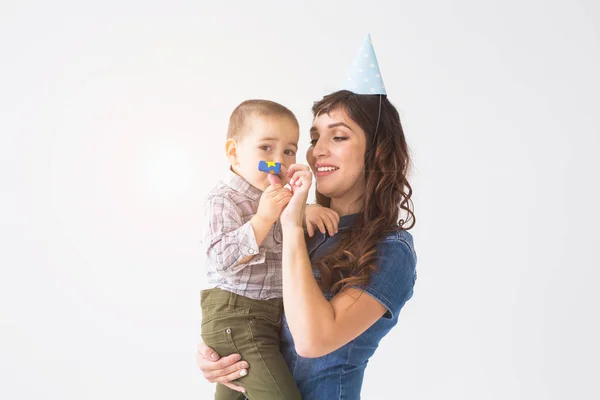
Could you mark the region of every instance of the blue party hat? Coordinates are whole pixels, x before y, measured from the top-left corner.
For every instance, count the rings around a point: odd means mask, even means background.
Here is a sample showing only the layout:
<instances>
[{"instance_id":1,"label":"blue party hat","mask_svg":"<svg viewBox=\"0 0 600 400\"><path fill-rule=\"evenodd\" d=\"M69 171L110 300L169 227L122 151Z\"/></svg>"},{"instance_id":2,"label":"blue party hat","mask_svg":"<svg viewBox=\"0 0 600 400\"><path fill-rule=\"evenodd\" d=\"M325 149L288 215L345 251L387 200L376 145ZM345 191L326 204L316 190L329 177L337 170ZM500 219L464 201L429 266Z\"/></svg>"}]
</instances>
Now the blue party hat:
<instances>
[{"instance_id":1,"label":"blue party hat","mask_svg":"<svg viewBox=\"0 0 600 400\"><path fill-rule=\"evenodd\" d=\"M356 56L347 73L342 89L348 90L356 94L374 94L387 95L371 39L370 35L368 35L360 48Z\"/></svg>"}]
</instances>

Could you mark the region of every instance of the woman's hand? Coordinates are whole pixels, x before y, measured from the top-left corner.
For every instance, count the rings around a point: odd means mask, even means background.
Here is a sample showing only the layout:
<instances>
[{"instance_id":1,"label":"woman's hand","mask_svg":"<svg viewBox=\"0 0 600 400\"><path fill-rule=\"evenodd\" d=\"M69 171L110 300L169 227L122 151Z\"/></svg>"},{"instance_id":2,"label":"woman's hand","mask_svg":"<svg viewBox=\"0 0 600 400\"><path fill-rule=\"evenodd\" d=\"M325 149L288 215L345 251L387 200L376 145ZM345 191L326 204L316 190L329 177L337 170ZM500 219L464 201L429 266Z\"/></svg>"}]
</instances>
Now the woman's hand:
<instances>
[{"instance_id":1,"label":"woman's hand","mask_svg":"<svg viewBox=\"0 0 600 400\"><path fill-rule=\"evenodd\" d=\"M233 390L240 392L245 393L245 389L243 387L236 385L231 382L247 374L248 363L244 361L240 361L242 357L238 354L232 354L226 357L220 358L216 352L202 342L198 346L196 355L198 367L203 373L204 378L211 383L220 383L228 387Z\"/></svg>"},{"instance_id":2,"label":"woman's hand","mask_svg":"<svg viewBox=\"0 0 600 400\"><path fill-rule=\"evenodd\" d=\"M292 198L283 211L280 218L282 227L298 227L302 230L303 220L303 214L312 180L312 175L307 165L294 164L290 166L287 174L292 193Z\"/></svg>"}]
</instances>

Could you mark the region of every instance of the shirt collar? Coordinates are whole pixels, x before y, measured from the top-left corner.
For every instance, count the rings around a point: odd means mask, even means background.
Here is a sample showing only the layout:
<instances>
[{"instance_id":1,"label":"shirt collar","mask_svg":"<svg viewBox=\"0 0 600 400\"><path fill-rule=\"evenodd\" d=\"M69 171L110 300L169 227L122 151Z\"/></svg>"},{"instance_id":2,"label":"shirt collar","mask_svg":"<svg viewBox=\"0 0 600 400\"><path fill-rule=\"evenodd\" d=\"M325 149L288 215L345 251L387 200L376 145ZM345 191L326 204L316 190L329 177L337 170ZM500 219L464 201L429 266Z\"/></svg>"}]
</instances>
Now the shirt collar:
<instances>
[{"instance_id":1,"label":"shirt collar","mask_svg":"<svg viewBox=\"0 0 600 400\"><path fill-rule=\"evenodd\" d=\"M226 185L239 192L245 195L251 199L255 201L259 201L261 196L263 192L257 188L253 186L246 180L242 177L238 175L230 169L229 169L223 181Z\"/></svg>"}]
</instances>

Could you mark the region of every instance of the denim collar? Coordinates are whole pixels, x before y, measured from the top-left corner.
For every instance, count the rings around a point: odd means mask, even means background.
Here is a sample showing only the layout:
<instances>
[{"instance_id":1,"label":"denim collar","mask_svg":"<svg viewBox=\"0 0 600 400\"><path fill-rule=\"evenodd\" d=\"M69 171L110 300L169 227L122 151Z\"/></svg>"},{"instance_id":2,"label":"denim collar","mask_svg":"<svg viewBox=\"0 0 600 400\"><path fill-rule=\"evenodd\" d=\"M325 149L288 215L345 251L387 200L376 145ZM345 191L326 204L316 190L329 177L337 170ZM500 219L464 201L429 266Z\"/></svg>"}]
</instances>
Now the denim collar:
<instances>
[{"instance_id":1,"label":"denim collar","mask_svg":"<svg viewBox=\"0 0 600 400\"><path fill-rule=\"evenodd\" d=\"M329 236L329 234L323 234L317 230L317 231L313 237L308 237L308 235L305 236L307 243L307 247L309 251L309 255L312 256L312 254L316 249L329 240L333 243L337 242L339 233L343 232L350 229L356 222L359 213L351 214L340 217L340 220L338 226L338 233L332 237Z\"/></svg>"},{"instance_id":2,"label":"denim collar","mask_svg":"<svg viewBox=\"0 0 600 400\"><path fill-rule=\"evenodd\" d=\"M338 230L343 230L351 228L355 223L360 213L354 213L356 214L351 214L345 215L341 217L338 226Z\"/></svg>"}]
</instances>

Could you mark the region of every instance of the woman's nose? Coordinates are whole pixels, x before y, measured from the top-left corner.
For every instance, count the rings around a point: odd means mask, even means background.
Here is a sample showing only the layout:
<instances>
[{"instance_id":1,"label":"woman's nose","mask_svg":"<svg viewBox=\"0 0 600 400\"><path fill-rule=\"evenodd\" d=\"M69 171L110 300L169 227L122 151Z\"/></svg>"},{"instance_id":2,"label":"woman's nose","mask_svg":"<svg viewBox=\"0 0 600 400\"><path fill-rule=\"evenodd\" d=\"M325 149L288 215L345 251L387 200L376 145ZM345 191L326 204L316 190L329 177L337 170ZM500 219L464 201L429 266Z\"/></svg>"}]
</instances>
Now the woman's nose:
<instances>
[{"instance_id":1,"label":"woman's nose","mask_svg":"<svg viewBox=\"0 0 600 400\"><path fill-rule=\"evenodd\" d=\"M313 147L313 156L316 160L317 159L321 156L323 156L327 155L328 149L324 140L318 140Z\"/></svg>"}]
</instances>

